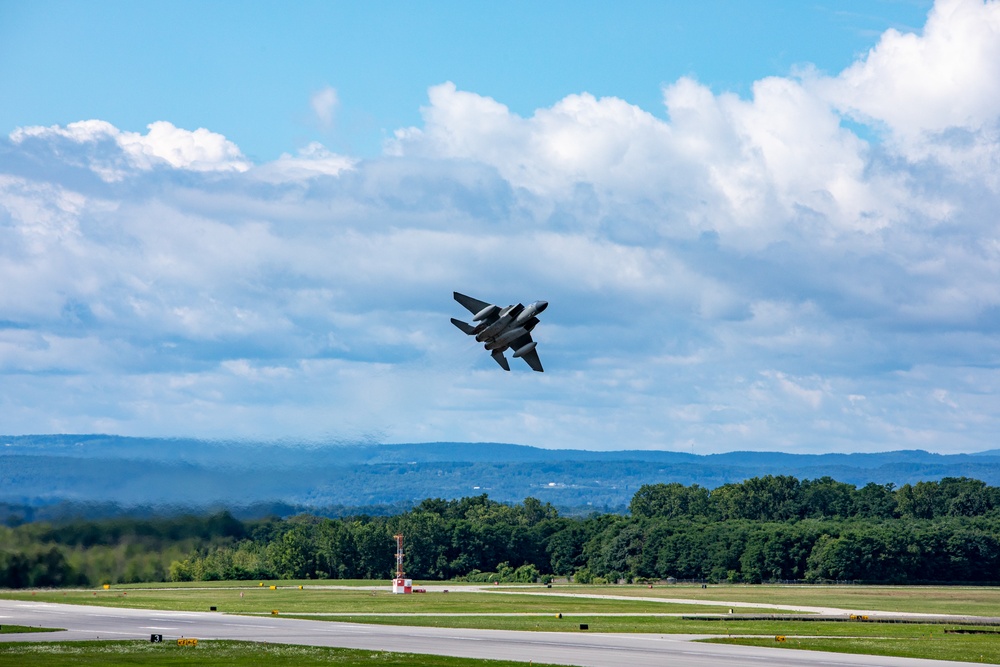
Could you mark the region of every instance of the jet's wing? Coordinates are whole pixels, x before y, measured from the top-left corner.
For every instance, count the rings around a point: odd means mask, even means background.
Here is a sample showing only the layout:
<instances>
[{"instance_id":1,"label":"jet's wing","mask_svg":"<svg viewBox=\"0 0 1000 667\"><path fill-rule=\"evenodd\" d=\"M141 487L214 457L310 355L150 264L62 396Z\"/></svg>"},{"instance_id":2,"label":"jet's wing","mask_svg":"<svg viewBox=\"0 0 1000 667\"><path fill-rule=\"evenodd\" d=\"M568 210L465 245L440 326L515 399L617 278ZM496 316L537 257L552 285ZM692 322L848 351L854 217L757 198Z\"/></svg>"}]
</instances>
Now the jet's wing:
<instances>
[{"instance_id":1,"label":"jet's wing","mask_svg":"<svg viewBox=\"0 0 1000 667\"><path fill-rule=\"evenodd\" d=\"M535 372L543 372L543 368L536 349L532 348L530 351L520 356ZM522 348L532 342L530 333L522 336L516 340L511 345L511 349L517 350Z\"/></svg>"},{"instance_id":2,"label":"jet's wing","mask_svg":"<svg viewBox=\"0 0 1000 667\"><path fill-rule=\"evenodd\" d=\"M492 305L492 304L485 302L476 299L454 291L454 299L474 315L480 312L484 309Z\"/></svg>"}]
</instances>

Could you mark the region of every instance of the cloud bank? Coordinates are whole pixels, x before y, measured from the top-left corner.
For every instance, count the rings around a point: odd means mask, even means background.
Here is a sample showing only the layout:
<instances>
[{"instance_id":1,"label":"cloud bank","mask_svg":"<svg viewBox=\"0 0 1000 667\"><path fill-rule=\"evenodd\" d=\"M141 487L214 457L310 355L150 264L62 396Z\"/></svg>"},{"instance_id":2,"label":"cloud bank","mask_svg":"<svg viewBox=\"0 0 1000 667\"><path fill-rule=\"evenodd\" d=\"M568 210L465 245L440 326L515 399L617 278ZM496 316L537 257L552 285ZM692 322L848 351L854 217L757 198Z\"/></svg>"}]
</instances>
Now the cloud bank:
<instances>
[{"instance_id":1,"label":"cloud bank","mask_svg":"<svg viewBox=\"0 0 1000 667\"><path fill-rule=\"evenodd\" d=\"M874 48L834 76L809 69L756 81L749 98L714 91L690 77L665 86L662 109L647 109L581 92L523 118L499 102L445 82L430 89L422 126L397 129L379 159L360 160L314 145L270 163L252 164L224 135L155 121L143 135L94 120L57 127L21 127L0 143L0 285L0 419L9 433L61 431L241 438L510 441L540 446L618 449L861 451L909 448L967 452L994 447L1000 411L1000 235L1000 1L941 0L918 35L886 31ZM535 334L547 373L504 372L447 321L463 311L450 300L452 289L501 303L546 298L551 304ZM332 122L337 99L332 87L312 97L316 118Z\"/></svg>"}]
</instances>

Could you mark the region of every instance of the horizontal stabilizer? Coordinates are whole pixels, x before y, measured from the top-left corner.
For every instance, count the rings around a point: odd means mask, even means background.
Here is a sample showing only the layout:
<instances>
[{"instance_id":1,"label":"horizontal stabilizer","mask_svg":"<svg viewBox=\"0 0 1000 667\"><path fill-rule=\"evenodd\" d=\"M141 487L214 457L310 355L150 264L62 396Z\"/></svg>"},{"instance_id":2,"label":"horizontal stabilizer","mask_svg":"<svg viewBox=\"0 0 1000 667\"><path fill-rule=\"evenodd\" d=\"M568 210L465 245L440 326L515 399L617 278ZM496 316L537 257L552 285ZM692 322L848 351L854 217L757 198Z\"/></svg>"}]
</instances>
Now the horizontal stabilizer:
<instances>
[{"instance_id":1,"label":"horizontal stabilizer","mask_svg":"<svg viewBox=\"0 0 1000 667\"><path fill-rule=\"evenodd\" d=\"M490 354L494 359L505 371L509 371L510 369L508 362L502 350L495 350Z\"/></svg>"},{"instance_id":2,"label":"horizontal stabilizer","mask_svg":"<svg viewBox=\"0 0 1000 667\"><path fill-rule=\"evenodd\" d=\"M475 327L469 324L455 318L451 318L451 322L458 328L468 335L473 335L475 332Z\"/></svg>"},{"instance_id":3,"label":"horizontal stabilizer","mask_svg":"<svg viewBox=\"0 0 1000 667\"><path fill-rule=\"evenodd\" d=\"M537 352L534 348L529 351L521 356L528 365L536 372L544 372Z\"/></svg>"}]
</instances>

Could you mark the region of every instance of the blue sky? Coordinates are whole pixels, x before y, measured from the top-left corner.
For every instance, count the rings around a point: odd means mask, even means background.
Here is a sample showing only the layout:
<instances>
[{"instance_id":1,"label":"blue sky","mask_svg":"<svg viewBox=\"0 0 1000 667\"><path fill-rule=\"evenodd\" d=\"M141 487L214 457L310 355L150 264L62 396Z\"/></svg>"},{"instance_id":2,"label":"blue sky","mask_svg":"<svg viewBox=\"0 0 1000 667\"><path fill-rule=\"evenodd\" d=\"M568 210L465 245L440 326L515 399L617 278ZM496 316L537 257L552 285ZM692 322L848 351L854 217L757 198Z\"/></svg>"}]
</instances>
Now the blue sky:
<instances>
[{"instance_id":1,"label":"blue sky","mask_svg":"<svg viewBox=\"0 0 1000 667\"><path fill-rule=\"evenodd\" d=\"M0 2L0 127L61 124L97 117L125 130L140 131L152 120L167 119L179 127L207 127L226 136L255 160L271 160L312 140L322 141L334 149L367 156L379 154L382 140L397 128L416 124L429 87L446 81L498 100L523 116L576 92L618 97L662 115L661 86L690 75L717 91L748 92L753 81L807 63L834 73L871 47L886 28L917 29L931 4L924 0L871 0L827 3L710 1L702 2L636 2L628 12L601 2L249 2L236 4L225 2ZM319 125L310 110L309 97L327 85L337 89L340 105L335 126Z\"/></svg>"},{"instance_id":2,"label":"blue sky","mask_svg":"<svg viewBox=\"0 0 1000 667\"><path fill-rule=\"evenodd\" d=\"M672 449L702 453L743 449L807 452L919 448L945 452L994 449L1000 411L1000 235L1000 3L993 1L786 3L635 3L627 13L602 3L293 3L100 3L0 2L0 282L0 348L0 432L87 432L305 441L506 441L548 447ZM447 322L465 312L449 298L454 289L500 304L546 298L551 304L535 334L547 373L533 374L517 361L508 375Z\"/></svg>"}]
</instances>

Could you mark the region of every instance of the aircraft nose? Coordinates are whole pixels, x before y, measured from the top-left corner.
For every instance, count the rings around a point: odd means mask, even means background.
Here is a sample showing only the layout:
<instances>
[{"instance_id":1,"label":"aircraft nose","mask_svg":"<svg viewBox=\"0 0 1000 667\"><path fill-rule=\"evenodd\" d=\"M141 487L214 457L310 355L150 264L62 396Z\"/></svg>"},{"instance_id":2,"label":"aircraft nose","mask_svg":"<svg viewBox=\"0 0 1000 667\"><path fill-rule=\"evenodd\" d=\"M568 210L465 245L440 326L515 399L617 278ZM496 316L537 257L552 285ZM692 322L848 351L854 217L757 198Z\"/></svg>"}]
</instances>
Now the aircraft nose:
<instances>
[{"instance_id":1,"label":"aircraft nose","mask_svg":"<svg viewBox=\"0 0 1000 667\"><path fill-rule=\"evenodd\" d=\"M546 309L548 305L548 301L537 301L535 305L536 305L536 314L540 313Z\"/></svg>"}]
</instances>

